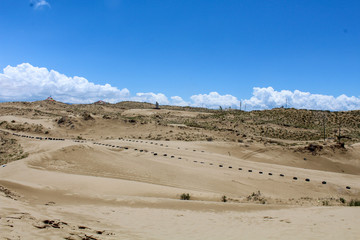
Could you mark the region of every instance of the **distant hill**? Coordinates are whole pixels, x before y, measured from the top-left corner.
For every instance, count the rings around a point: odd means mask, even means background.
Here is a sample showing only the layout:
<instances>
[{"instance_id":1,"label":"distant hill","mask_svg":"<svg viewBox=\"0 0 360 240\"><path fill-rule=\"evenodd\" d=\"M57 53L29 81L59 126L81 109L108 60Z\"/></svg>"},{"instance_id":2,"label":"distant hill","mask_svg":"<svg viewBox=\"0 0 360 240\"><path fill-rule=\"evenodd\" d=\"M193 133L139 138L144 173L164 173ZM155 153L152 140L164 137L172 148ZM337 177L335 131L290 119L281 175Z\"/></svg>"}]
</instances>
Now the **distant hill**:
<instances>
[{"instance_id":1,"label":"distant hill","mask_svg":"<svg viewBox=\"0 0 360 240\"><path fill-rule=\"evenodd\" d=\"M324 139L324 128L325 130L325 139L341 140L347 142L356 142L360 141L360 111L345 111L337 112L278 108L270 110L254 111L247 112L243 111L227 109L228 110L218 110L202 108L173 106L160 105L160 110L155 110L155 104L140 102L125 101L114 104L67 104L53 100L42 100L44 101L26 102L6 102L0 103L0 114L4 115L24 115L58 117L64 116L81 119L85 116L92 117L101 117L104 119L116 119L126 121L130 118L122 113L131 109L147 109L154 111L152 115L140 113L136 117L136 111L132 113L131 122L144 125L156 124L160 126L168 126L169 124L186 126L191 128L194 133L193 137L188 137L189 140L204 139L211 135L215 139L227 139L227 141L242 141L243 139L252 138L256 141L267 139L299 141L316 141ZM182 139L183 137L173 135L168 136L169 139ZM205 131L203 135L196 135L195 132L200 130ZM170 111L184 112L182 114L176 114Z\"/></svg>"}]
</instances>

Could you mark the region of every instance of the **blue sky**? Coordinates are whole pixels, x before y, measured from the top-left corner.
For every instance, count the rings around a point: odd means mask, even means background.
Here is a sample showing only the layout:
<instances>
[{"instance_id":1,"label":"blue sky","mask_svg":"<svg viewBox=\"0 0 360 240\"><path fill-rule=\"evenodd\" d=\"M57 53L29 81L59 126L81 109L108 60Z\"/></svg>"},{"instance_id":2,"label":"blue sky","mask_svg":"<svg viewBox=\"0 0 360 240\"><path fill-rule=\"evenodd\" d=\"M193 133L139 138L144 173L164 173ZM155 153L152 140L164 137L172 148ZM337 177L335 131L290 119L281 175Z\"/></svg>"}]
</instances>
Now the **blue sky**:
<instances>
[{"instance_id":1,"label":"blue sky","mask_svg":"<svg viewBox=\"0 0 360 240\"><path fill-rule=\"evenodd\" d=\"M108 84L122 92L125 88L130 92L113 99L106 94L117 93L114 89L103 94L94 95L89 101L100 97L114 101L124 99L155 101L164 97L171 103L171 97L176 96L183 100L180 105L209 105L213 98L222 99L212 105L235 105L236 101L247 100L257 108L269 108L283 103L285 94L292 101L296 101L296 90L313 97L319 95L336 99L345 93L352 105L339 105L339 109L349 109L360 108L360 1L354 0L315 0L288 1L256 0L219 1L207 0L164 0L160 1L114 0L0 0L0 79L3 83L0 100L35 100L46 95L66 96L66 93L47 91L49 86L40 93L29 94L25 97L20 96L8 97L19 86L35 87L28 83L22 85L24 79L15 74L11 78L5 74L5 68L9 65L19 71L16 66L25 63L30 63L26 71L35 72L28 69L44 68L63 74L71 80L75 76L82 77L91 84L99 85L98 90ZM293 106L301 108L329 108L332 104L321 106L294 103ZM264 95L256 96L257 89L275 99L264 101ZM256 104L250 99L254 97L266 102ZM137 93L153 93L154 95L137 95ZM35 76L32 85L38 84ZM18 81L17 86L10 84Z\"/></svg>"}]
</instances>

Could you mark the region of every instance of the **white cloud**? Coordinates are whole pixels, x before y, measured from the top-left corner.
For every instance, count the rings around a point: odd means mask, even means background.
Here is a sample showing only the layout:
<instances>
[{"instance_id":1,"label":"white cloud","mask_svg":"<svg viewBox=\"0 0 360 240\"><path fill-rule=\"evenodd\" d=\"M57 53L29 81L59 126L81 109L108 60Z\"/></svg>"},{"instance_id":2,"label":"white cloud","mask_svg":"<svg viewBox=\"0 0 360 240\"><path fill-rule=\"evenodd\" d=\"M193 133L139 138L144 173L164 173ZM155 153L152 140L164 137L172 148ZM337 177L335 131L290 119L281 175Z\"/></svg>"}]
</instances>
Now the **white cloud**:
<instances>
[{"instance_id":1,"label":"white cloud","mask_svg":"<svg viewBox=\"0 0 360 240\"><path fill-rule=\"evenodd\" d=\"M155 103L157 102L160 104L165 105L169 104L169 100L168 99L164 94L160 93L156 94L151 92L149 93L136 93L136 96L131 98L132 101L136 101L145 102Z\"/></svg>"},{"instance_id":2,"label":"white cloud","mask_svg":"<svg viewBox=\"0 0 360 240\"><path fill-rule=\"evenodd\" d=\"M277 107L286 106L301 109L329 110L351 110L360 109L360 98L354 97L355 96L350 97L343 95L336 97L328 95L314 94L307 92L302 92L298 90L293 91L286 90L276 91L271 87L264 88L255 87L253 90L253 95L250 99L242 101L246 104L248 110L255 109L269 109Z\"/></svg>"},{"instance_id":3,"label":"white cloud","mask_svg":"<svg viewBox=\"0 0 360 240\"><path fill-rule=\"evenodd\" d=\"M344 110L353 110L360 109L360 98L354 96L350 97L343 95L336 97L328 95L314 94L297 90L293 91L285 90L277 91L270 87L265 88L253 87L253 96L249 99L241 100L242 104L242 109L251 110L257 110L270 109L285 106L300 109L329 110L333 111ZM190 97L191 100L190 105L200 107L219 108L219 106L226 107L239 108L240 101L234 96L228 94L222 95L216 92L210 92L212 93L194 95Z\"/></svg>"},{"instance_id":4,"label":"white cloud","mask_svg":"<svg viewBox=\"0 0 360 240\"><path fill-rule=\"evenodd\" d=\"M44 99L50 95L56 99L63 102L78 103L89 103L97 101L100 99L110 102L116 102L127 99L130 94L127 88L119 90L119 89L108 84L102 85L95 84L82 77L69 77L56 71L43 68L34 67L28 63L24 63L14 67L8 66L4 68L3 73L0 73L0 99L4 101L35 100Z\"/></svg>"},{"instance_id":5,"label":"white cloud","mask_svg":"<svg viewBox=\"0 0 360 240\"><path fill-rule=\"evenodd\" d=\"M93 83L82 77L69 77L56 71L43 68L35 67L28 63L23 63L15 67L8 66L3 69L3 73L0 73L0 101L26 101L41 100L50 96L59 101L69 103L91 103L99 100L103 100L111 103L115 103L121 101L137 101L154 103L157 102L162 105L170 105L218 108L220 106L224 108L230 107L239 109L240 100L234 96L228 94L222 95L217 92L211 92L208 94L199 94L191 96L188 102L179 96L172 96L168 98L165 94L149 92L147 93L137 93L132 97L129 90L125 88L121 89L114 87L109 84L101 85ZM267 109L284 106L302 109L341 110L351 110L360 109L360 98L355 96L349 97L345 95L341 95L337 97L306 92L285 90L277 91L270 87L264 88L254 87L252 98L241 100L243 110L246 105L246 110Z\"/></svg>"},{"instance_id":6,"label":"white cloud","mask_svg":"<svg viewBox=\"0 0 360 240\"><path fill-rule=\"evenodd\" d=\"M44 7L49 7L50 9L50 5L48 1L44 0L31 0L30 3L31 7L32 5L34 9L40 9Z\"/></svg>"},{"instance_id":7,"label":"white cloud","mask_svg":"<svg viewBox=\"0 0 360 240\"><path fill-rule=\"evenodd\" d=\"M172 96L171 98L172 102L171 100L172 105L181 106L188 106L189 104L190 103L185 101L179 96Z\"/></svg>"},{"instance_id":8,"label":"white cloud","mask_svg":"<svg viewBox=\"0 0 360 240\"><path fill-rule=\"evenodd\" d=\"M219 106L226 107L234 107L239 106L239 100L235 97L231 95L228 94L224 95L220 95L219 93L215 92L211 92L208 94L200 94L191 96L190 98L192 101L191 105L194 106L202 107L215 108L219 108Z\"/></svg>"}]
</instances>

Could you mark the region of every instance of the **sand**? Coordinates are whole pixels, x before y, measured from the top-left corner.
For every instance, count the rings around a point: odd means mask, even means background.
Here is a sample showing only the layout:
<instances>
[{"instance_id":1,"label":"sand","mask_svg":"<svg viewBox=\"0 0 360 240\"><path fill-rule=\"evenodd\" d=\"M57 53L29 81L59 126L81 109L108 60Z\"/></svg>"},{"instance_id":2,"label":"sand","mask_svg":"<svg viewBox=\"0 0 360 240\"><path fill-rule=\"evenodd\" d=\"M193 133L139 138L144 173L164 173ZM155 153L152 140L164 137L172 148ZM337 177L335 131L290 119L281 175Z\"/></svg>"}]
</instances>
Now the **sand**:
<instances>
[{"instance_id":1,"label":"sand","mask_svg":"<svg viewBox=\"0 0 360 240\"><path fill-rule=\"evenodd\" d=\"M66 136L66 131L58 128L54 119L43 117L34 119L26 116L5 115L1 120L41 124L52 130L52 138L58 133L64 140L39 140L36 133L17 132L7 129L3 129L19 142L29 156L23 159L0 166L0 239L321 239L357 239L360 234L360 209L342 204L341 200L360 199L359 159L355 157L344 163L344 157L335 155L326 157L321 164L316 164L316 156L304 163L303 156L298 153L285 152L282 148L255 143L248 146L243 143L192 141L163 141L127 138L117 139L108 139L98 134L102 127L94 127L90 140L78 140ZM354 144L351 148L351 157L360 152L360 145ZM189 193L191 200L179 200L182 193ZM152 115L154 110L140 110L141 114ZM126 110L127 115L138 114L137 110ZM126 127L109 126L126 131ZM17 135L33 136L34 138L21 137ZM227 202L220 201L226 196ZM171 114L180 114L178 110ZM347 173L339 171L344 168Z\"/></svg>"}]
</instances>

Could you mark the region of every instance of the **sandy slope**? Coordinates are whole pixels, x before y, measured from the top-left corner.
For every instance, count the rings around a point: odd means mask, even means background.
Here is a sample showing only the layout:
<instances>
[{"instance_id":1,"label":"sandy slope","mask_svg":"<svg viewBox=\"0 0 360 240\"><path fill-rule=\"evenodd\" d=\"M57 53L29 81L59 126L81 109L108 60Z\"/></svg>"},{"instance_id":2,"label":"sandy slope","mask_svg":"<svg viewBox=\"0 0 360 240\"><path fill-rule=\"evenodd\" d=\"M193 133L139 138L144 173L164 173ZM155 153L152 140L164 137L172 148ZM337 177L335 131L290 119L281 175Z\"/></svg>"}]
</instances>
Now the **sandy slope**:
<instances>
[{"instance_id":1,"label":"sandy slope","mask_svg":"<svg viewBox=\"0 0 360 240\"><path fill-rule=\"evenodd\" d=\"M329 239L357 239L359 232L359 211L350 208L338 207L315 207L268 210L262 206L245 205L235 210L215 211L211 209L211 205L205 210L195 202L187 202L185 206L178 201L176 203L164 201L160 201L161 207L143 206L135 201L130 206L119 203L112 205L99 202L95 203L80 203L76 200L66 203L58 203L51 205L14 204L12 200L4 199L1 205L2 220L1 221L3 238L17 239L18 235L23 239L59 239L68 237L68 239L79 239L91 236L97 239L219 239L318 239L322 238ZM63 222L59 224L60 229L49 226L43 229L45 219ZM166 208L167 204L173 204L171 208ZM206 202L200 205L208 205Z\"/></svg>"},{"instance_id":2,"label":"sandy slope","mask_svg":"<svg viewBox=\"0 0 360 240\"><path fill-rule=\"evenodd\" d=\"M279 148L262 146L255 144L248 147L240 143L162 141L140 140L104 140L99 137L93 141L78 142L68 139L64 141L50 141L16 137L30 155L25 159L10 163L0 168L0 217L1 239L93 239L149 239L320 239L357 239L360 234L360 209L342 206L338 199L341 197L347 200L360 198L360 177L357 170L359 162L356 158L345 163L340 156L338 160L330 157L325 167L317 167L315 158L305 163L302 155L285 153ZM257 191L261 192L266 205L246 197ZM179 201L181 193L190 193L192 201ZM353 166L354 174L345 174L338 171L339 168L350 168ZM220 201L224 194L231 201L224 203ZM355 145L352 150L356 154L360 147ZM331 206L321 206L327 201ZM16 122L27 120L17 118ZM44 120L50 126L52 121ZM43 120L35 120L38 125ZM126 114L134 114L131 110Z\"/></svg>"}]
</instances>

